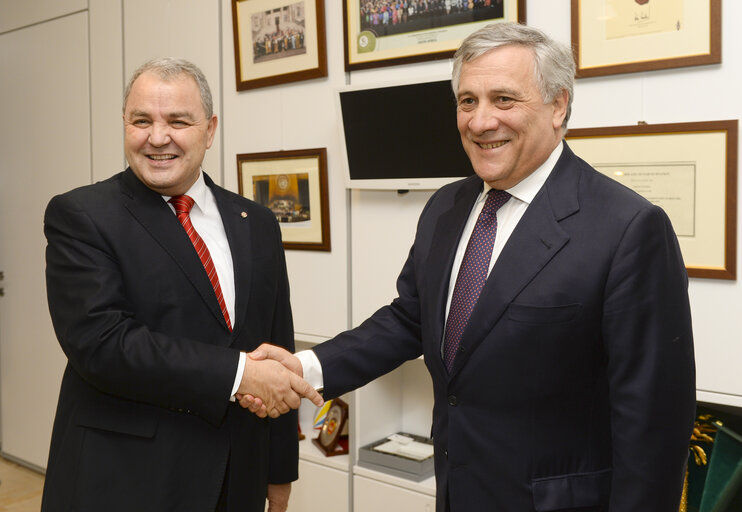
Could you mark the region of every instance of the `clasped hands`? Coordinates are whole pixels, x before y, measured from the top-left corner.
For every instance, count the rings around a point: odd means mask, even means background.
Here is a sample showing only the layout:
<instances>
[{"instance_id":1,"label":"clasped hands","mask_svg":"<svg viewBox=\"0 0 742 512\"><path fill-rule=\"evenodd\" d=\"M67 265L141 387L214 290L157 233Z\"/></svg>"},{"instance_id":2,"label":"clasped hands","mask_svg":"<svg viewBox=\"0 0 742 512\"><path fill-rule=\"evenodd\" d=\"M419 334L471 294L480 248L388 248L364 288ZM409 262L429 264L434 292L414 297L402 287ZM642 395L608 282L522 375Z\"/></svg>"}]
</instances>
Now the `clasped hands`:
<instances>
[{"instance_id":1,"label":"clasped hands","mask_svg":"<svg viewBox=\"0 0 742 512\"><path fill-rule=\"evenodd\" d=\"M276 418L292 409L298 409L302 397L309 399L317 406L321 406L324 402L320 394L303 379L303 370L298 358L283 348L265 343L247 355L244 374L235 397L239 404L262 418L268 416Z\"/></svg>"}]
</instances>

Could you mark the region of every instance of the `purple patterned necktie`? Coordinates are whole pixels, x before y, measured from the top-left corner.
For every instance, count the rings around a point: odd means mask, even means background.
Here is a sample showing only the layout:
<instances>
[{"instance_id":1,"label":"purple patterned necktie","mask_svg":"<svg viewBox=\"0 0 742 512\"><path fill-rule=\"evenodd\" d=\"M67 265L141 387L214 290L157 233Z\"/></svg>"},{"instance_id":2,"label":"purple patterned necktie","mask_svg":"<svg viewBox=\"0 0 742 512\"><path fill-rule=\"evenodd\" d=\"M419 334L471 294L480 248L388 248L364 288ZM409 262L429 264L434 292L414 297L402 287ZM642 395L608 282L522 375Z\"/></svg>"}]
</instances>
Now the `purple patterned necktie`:
<instances>
[{"instance_id":1,"label":"purple patterned necktie","mask_svg":"<svg viewBox=\"0 0 742 512\"><path fill-rule=\"evenodd\" d=\"M512 195L504 191L492 189L488 193L487 198L470 237L457 277L450 306L444 337L444 362L447 369L450 373L465 328L487 278L491 256L497 230L497 210L507 202Z\"/></svg>"}]
</instances>

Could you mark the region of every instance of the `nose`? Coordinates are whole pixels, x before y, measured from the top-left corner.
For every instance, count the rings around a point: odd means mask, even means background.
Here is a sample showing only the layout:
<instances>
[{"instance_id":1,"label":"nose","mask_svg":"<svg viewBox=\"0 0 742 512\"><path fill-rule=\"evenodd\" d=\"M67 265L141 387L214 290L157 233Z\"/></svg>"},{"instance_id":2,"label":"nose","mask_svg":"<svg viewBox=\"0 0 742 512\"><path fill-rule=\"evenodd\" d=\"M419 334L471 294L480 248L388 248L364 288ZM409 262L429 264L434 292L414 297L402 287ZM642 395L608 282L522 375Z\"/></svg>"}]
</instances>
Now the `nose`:
<instances>
[{"instance_id":1,"label":"nose","mask_svg":"<svg viewBox=\"0 0 742 512\"><path fill-rule=\"evenodd\" d=\"M170 132L170 128L169 124L165 123L153 123L150 128L150 131L148 139L149 142L152 146L159 147L166 145L171 142Z\"/></svg>"},{"instance_id":2,"label":"nose","mask_svg":"<svg viewBox=\"0 0 742 512\"><path fill-rule=\"evenodd\" d=\"M471 116L468 123L469 129L474 133L481 134L485 132L497 130L499 126L499 120L498 109L492 105L482 102L471 112Z\"/></svg>"}]
</instances>

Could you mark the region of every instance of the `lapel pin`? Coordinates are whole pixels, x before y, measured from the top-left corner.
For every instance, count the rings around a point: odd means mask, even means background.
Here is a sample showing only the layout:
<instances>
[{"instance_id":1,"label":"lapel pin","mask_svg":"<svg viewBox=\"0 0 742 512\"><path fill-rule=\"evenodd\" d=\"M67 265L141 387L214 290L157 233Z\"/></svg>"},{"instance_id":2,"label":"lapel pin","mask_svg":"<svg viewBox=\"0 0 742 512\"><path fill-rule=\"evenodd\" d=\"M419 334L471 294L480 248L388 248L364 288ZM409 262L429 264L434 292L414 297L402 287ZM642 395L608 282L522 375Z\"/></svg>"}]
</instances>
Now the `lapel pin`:
<instances>
[{"instance_id":1,"label":"lapel pin","mask_svg":"<svg viewBox=\"0 0 742 512\"><path fill-rule=\"evenodd\" d=\"M242 211L240 215L241 215L242 218L246 218L248 216L247 212L243 211Z\"/></svg>"}]
</instances>

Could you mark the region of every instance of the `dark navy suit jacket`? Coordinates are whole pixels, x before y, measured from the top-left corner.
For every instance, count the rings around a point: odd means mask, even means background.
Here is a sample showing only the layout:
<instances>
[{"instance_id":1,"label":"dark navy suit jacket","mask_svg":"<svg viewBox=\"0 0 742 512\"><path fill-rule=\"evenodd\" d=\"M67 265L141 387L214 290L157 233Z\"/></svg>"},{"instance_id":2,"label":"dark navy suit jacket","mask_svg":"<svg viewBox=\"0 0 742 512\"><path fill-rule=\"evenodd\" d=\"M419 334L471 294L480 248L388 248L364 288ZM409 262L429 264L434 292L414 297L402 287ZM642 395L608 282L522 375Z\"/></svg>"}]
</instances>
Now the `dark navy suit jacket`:
<instances>
[{"instance_id":1,"label":"dark navy suit jacket","mask_svg":"<svg viewBox=\"0 0 742 512\"><path fill-rule=\"evenodd\" d=\"M261 419L227 400L234 382L240 350L249 351L268 339L293 351L293 329L284 256L278 224L270 211L205 179L216 199L232 254L236 289L234 331L229 332L204 268L181 224L160 195L149 189L129 169L103 182L77 189L52 199L46 212L48 302L55 331L68 360L63 379L53 433L42 507L43 512L214 511L229 460L229 510L264 511L267 483L285 483L297 478L298 457L296 413L274 420Z\"/></svg>"},{"instance_id":2,"label":"dark navy suit jacket","mask_svg":"<svg viewBox=\"0 0 742 512\"><path fill-rule=\"evenodd\" d=\"M462 230L483 183L476 175L444 187L434 194L420 216L415 240L397 283L398 297L360 326L314 348L323 367L326 399L360 386L423 353L434 386L433 428L438 510L442 512L447 498L453 511L523 512L567 510L625 512L675 512L678 508L695 408L695 371L686 272L671 223L663 211L577 158L566 145L558 163L514 230L492 270L462 338L452 372L447 374L441 358L445 306L452 263Z\"/></svg>"}]
</instances>

